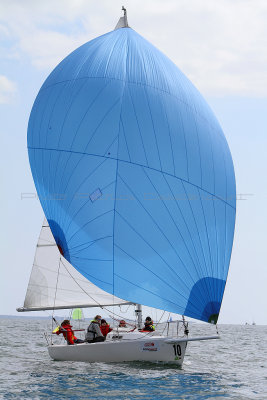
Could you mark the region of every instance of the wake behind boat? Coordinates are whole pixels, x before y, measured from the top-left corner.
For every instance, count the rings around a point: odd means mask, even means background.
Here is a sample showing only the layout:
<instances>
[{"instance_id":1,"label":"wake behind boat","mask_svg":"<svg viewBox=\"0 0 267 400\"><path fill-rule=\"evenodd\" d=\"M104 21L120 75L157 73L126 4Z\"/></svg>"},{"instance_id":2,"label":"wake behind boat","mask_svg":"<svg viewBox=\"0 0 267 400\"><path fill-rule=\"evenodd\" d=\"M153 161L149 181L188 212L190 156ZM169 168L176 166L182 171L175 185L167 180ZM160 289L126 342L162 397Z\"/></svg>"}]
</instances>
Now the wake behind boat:
<instances>
[{"instance_id":1,"label":"wake behind boat","mask_svg":"<svg viewBox=\"0 0 267 400\"><path fill-rule=\"evenodd\" d=\"M41 204L46 216L37 245L36 254L24 304L18 311L51 310L96 307L106 308L128 304L143 305L216 324L219 315L229 267L234 232L236 199L234 169L228 145L218 122L203 98L191 83L167 57L129 27L125 8L124 14L114 30L85 44L66 57L54 70L43 84L33 106L28 126L28 152L33 176ZM49 354L53 359L85 361L121 361L144 360L182 363L188 341L219 337L189 338L185 330L184 338L163 336L156 333L131 332L118 335L108 334L106 342L74 345L48 345ZM137 329L141 326L141 308L137 306Z\"/></svg>"}]
</instances>

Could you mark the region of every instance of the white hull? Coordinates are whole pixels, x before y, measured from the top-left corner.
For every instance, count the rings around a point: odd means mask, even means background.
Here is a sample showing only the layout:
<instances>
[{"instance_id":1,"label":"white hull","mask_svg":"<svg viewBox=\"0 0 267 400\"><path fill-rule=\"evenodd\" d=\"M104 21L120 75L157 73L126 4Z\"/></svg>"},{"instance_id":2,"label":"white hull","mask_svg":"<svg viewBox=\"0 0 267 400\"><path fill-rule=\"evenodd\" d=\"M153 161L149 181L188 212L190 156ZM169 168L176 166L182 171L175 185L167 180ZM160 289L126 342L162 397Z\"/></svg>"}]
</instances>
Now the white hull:
<instances>
[{"instance_id":1,"label":"white hull","mask_svg":"<svg viewBox=\"0 0 267 400\"><path fill-rule=\"evenodd\" d=\"M52 345L48 346L48 351L51 358L55 360L68 361L95 362L119 362L140 361L155 362L174 363L180 366L182 365L185 353L187 342L185 339L172 339L160 336L147 335L137 336L139 337L120 340L108 340L104 342L96 343L86 343L74 345Z\"/></svg>"}]
</instances>

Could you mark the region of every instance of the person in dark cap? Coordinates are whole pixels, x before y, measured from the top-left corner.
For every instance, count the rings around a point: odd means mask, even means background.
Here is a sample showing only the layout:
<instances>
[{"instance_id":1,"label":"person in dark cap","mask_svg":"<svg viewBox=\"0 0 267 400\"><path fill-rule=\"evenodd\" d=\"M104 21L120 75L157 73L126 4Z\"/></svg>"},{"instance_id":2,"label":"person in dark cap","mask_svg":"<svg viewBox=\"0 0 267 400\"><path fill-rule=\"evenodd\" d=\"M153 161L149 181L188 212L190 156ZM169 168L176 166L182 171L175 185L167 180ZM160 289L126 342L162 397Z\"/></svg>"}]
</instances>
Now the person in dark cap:
<instances>
[{"instance_id":1,"label":"person in dark cap","mask_svg":"<svg viewBox=\"0 0 267 400\"><path fill-rule=\"evenodd\" d=\"M143 327L142 331L152 332L155 331L155 326L153 324L153 319L152 321L151 317L147 316L145 321L144 328Z\"/></svg>"}]
</instances>

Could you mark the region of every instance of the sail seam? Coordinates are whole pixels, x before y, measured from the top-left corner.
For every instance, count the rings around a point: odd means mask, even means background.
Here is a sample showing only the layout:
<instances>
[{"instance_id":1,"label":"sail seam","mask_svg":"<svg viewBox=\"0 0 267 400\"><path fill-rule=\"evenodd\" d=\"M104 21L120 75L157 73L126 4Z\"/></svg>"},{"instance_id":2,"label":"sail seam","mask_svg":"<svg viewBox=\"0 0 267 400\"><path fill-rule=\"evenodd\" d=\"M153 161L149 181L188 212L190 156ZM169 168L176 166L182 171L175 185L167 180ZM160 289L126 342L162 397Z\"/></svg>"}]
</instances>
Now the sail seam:
<instances>
[{"instance_id":1,"label":"sail seam","mask_svg":"<svg viewBox=\"0 0 267 400\"><path fill-rule=\"evenodd\" d=\"M178 292L178 290L173 287L158 275L150 269L144 264L142 263L126 251L124 250L119 246L115 244L116 247L124 253L138 264L139 264L148 271L152 273L151 274L155 275L157 278L167 286L169 286L173 291L177 293L187 301L187 299L182 293ZM119 277L123 279L124 279L121 275L117 274L115 275ZM146 289L140 286L139 286L141 289L146 290ZM195 307L193 304L191 305L194 307ZM153 293L151 290L150 293ZM136 286L138 286L137 284Z\"/></svg>"},{"instance_id":2,"label":"sail seam","mask_svg":"<svg viewBox=\"0 0 267 400\"><path fill-rule=\"evenodd\" d=\"M211 252L210 245L209 236L208 232L207 223L204 211L201 195L198 188L198 191L201 207L204 220L205 224L206 235L208 244L209 251L210 269L210 273L211 274L207 273L207 276L212 276L213 272L214 273L212 266ZM216 291L214 287L213 288L210 282L209 286L210 286L211 293L215 300L216 296L217 290ZM207 263L206 266L207 271L208 273ZM217 284L215 284L216 288L217 289Z\"/></svg>"},{"instance_id":3,"label":"sail seam","mask_svg":"<svg viewBox=\"0 0 267 400\"><path fill-rule=\"evenodd\" d=\"M198 227L194 212L192 206L188 197L188 194L184 184L184 182L182 182L182 185L187 198L188 202L195 225L197 234L199 240L200 248L202 253L204 264L203 266L201 262L200 263L199 267L201 267L201 270L203 274L204 277L205 275L204 271L207 274L206 268L204 270L203 267L206 267L206 259L205 256L203 246L201 239L201 236ZM211 302L212 302L210 290L209 289L207 283L205 279L205 285L207 290L208 296Z\"/></svg>"},{"instance_id":4,"label":"sail seam","mask_svg":"<svg viewBox=\"0 0 267 400\"><path fill-rule=\"evenodd\" d=\"M134 103L131 92L130 88L128 88L129 94L129 96L131 100L132 106L134 113L138 129L139 134L140 136L143 149L147 165L148 167L148 161L146 152L144 144L143 138L140 127L139 122L136 111Z\"/></svg>"},{"instance_id":5,"label":"sail seam","mask_svg":"<svg viewBox=\"0 0 267 400\"><path fill-rule=\"evenodd\" d=\"M150 217L161 233L165 238L169 244L180 261L184 266L185 268L185 265L179 254L177 252L175 248L163 231L162 229L155 220L151 214L145 207L142 203L138 198L134 192L127 184L119 174L119 176L122 181L128 189L130 191L141 206ZM174 272L172 268L171 268L173 272Z\"/></svg>"},{"instance_id":6,"label":"sail seam","mask_svg":"<svg viewBox=\"0 0 267 400\"><path fill-rule=\"evenodd\" d=\"M158 275L142 263L134 257L132 256L120 247L119 246L115 244L115 246L123 252L130 258L134 260L135 262L139 264L148 271L155 276L167 286L177 293L186 301L192 304L190 305L198 311L199 311L195 305L196 304L191 303L191 301L181 293L178 290L168 283ZM121 275L117 274L116 275L123 279ZM140 286L138 286L144 290L146 290L146 289ZM152 293L154 294L151 290L150 293Z\"/></svg>"},{"instance_id":7,"label":"sail seam","mask_svg":"<svg viewBox=\"0 0 267 400\"><path fill-rule=\"evenodd\" d=\"M130 162L126 160L118 159L111 157L107 157L103 155L94 154L75 151L63 149L46 148L28 147L28 149L37 150L54 151L67 152L71 152L79 154L83 154L89 156L98 157L108 159L117 160L120 162L131 164L135 166L137 166L147 168L157 172L162 173L168 176L170 176L177 179L181 181L189 184L197 188L219 200L223 202L227 205L235 210L236 208L225 200L201 187L191 182L164 171L159 170L155 168L149 167L148 166L132 162Z\"/></svg>"},{"instance_id":8,"label":"sail seam","mask_svg":"<svg viewBox=\"0 0 267 400\"><path fill-rule=\"evenodd\" d=\"M173 168L174 176L176 173L176 169L175 165L174 156L173 146L171 134L170 126L168 118L166 109L164 104L162 104L162 108L164 113L166 122L168 127L168 131L170 143L171 150L172 156L172 160Z\"/></svg>"},{"instance_id":9,"label":"sail seam","mask_svg":"<svg viewBox=\"0 0 267 400\"><path fill-rule=\"evenodd\" d=\"M50 125L50 123L55 107L63 91L64 91L65 85L64 85L59 92L59 93L56 98L52 108L49 116L49 120L47 125L47 129L49 129ZM40 144L40 136L42 128L43 120L45 113L46 110L49 104L49 100L48 102L47 100L45 110L43 110L40 126L39 124L39 133L38 131L39 142ZM51 216L51 214L53 209L53 204L52 206L51 202L47 202L47 205ZM44 165L44 158L42 154L42 171L44 171L45 170ZM42 185L44 188L44 174L42 174ZM45 146L47 146L47 141L48 135L46 135ZM49 97L55 94L51 91L50 90ZM49 163L51 162L51 154L50 152ZM50 182L48 182L49 188L50 186ZM50 163L49 166L50 168Z\"/></svg>"},{"instance_id":10,"label":"sail seam","mask_svg":"<svg viewBox=\"0 0 267 400\"><path fill-rule=\"evenodd\" d=\"M162 163L159 149L157 136L156 134L155 127L152 115L151 108L148 95L147 96L147 91L145 87L144 90L144 91L146 99L148 105L149 113L151 120L151 122L154 134L155 140L157 151L158 156L159 160L160 168L160 172L162 172Z\"/></svg>"},{"instance_id":11,"label":"sail seam","mask_svg":"<svg viewBox=\"0 0 267 400\"><path fill-rule=\"evenodd\" d=\"M96 261L109 262L113 260L111 259L102 259L92 258L80 257L72 255L72 258L83 260L92 261Z\"/></svg>"},{"instance_id":12,"label":"sail seam","mask_svg":"<svg viewBox=\"0 0 267 400\"><path fill-rule=\"evenodd\" d=\"M115 239L115 232L116 212L117 195L118 175L119 158L120 137L120 128L121 122L122 106L125 90L125 85L126 83L125 80L122 89L120 107L120 112L118 126L118 143L117 148L116 169L115 182L114 199L113 220L113 272L112 281L113 293L113 297L115 294L115 251L114 247ZM125 64L126 74L127 72L127 64L128 50L127 52L127 56L126 57Z\"/></svg>"},{"instance_id":13,"label":"sail seam","mask_svg":"<svg viewBox=\"0 0 267 400\"><path fill-rule=\"evenodd\" d=\"M66 230L66 233L72 221L81 211L88 203L90 204L92 202L89 195L89 198L77 211L72 217L72 219L69 224ZM113 181L107 185L103 188L101 186L101 190L103 197L104 195L104 190L108 188L111 185L115 183L115 181ZM68 249L71 250L72 248L81 246L82 245L78 245ZM68 207L67 211L69 209L70 205L70 203ZM75 196L73 196L72 201L74 197ZM89 247L88 245L87 249ZM88 241L87 243L89 243ZM84 250L83 248L82 250Z\"/></svg>"},{"instance_id":14,"label":"sail seam","mask_svg":"<svg viewBox=\"0 0 267 400\"><path fill-rule=\"evenodd\" d=\"M161 233L165 238L182 264L186 271L186 266L184 262L180 256L177 252L175 248L168 238L164 233L160 227L149 212L147 210L135 194L129 187L119 174L121 180L123 181L125 185L142 207L150 217ZM125 221L147 244L148 245L159 255L159 253L144 239L140 233L136 231L136 229L132 226L130 224L122 215L117 212ZM182 280L180 275L178 275L174 269L160 256L160 257L165 263L172 272L183 281L185 287L190 291L184 280ZM200 246L203 252L202 244L200 240ZM200 264L202 271L204 270L200 262ZM204 263L205 261L205 256L204 258Z\"/></svg>"},{"instance_id":15,"label":"sail seam","mask_svg":"<svg viewBox=\"0 0 267 400\"><path fill-rule=\"evenodd\" d=\"M112 236L110 235L108 235L106 236L92 240L86 242L80 245L72 246L74 247L69 247L69 250L73 250L77 249L77 247L85 246L86 244L86 247L81 249L75 250L77 251L81 251L85 250L91 246L92 245L99 241L107 238L111 238Z\"/></svg>"},{"instance_id":16,"label":"sail seam","mask_svg":"<svg viewBox=\"0 0 267 400\"><path fill-rule=\"evenodd\" d=\"M129 150L128 143L126 137L125 130L122 118L121 121L121 122L123 134L125 141L128 154L130 164L132 162L131 159Z\"/></svg>"},{"instance_id":17,"label":"sail seam","mask_svg":"<svg viewBox=\"0 0 267 400\"><path fill-rule=\"evenodd\" d=\"M126 84L126 80L124 78L123 82L121 94L120 107L120 112L118 122L118 141L117 148L116 169L115 183L114 198L114 203L113 224L113 275L112 279L113 289L113 297L115 294L115 251L114 247L115 241L115 234L116 212L117 195L118 177L119 158L120 142L120 131L122 119L122 107ZM124 71L126 77L129 69L127 67L129 50L128 41L128 36L126 42L125 46L127 47L126 56L124 59L125 64L124 65ZM114 314L114 309L113 312Z\"/></svg>"},{"instance_id":18,"label":"sail seam","mask_svg":"<svg viewBox=\"0 0 267 400\"><path fill-rule=\"evenodd\" d=\"M85 224L79 229L68 239L68 243L72 240L75 235L86 226L90 224L92 222L99 218L100 218L105 215L111 212L112 211L114 210L112 209L107 211L106 211L103 213L99 215L98 215L94 218L89 221Z\"/></svg>"},{"instance_id":19,"label":"sail seam","mask_svg":"<svg viewBox=\"0 0 267 400\"><path fill-rule=\"evenodd\" d=\"M187 106L195 113L201 116L208 124L217 128L219 128L217 124L207 119L205 115L198 112L195 107L194 107L183 99L168 91L158 87L150 85L146 83L142 82L136 82L108 76L85 76L87 77L83 77L72 79L68 79L54 83L48 86L44 87L40 89L39 93L42 91L62 83L70 82L85 79L99 79L103 80L103 79L122 82L133 85L141 86L151 88L157 91L161 92L174 98ZM200 96L200 95L196 88L194 89L197 91L197 95ZM220 135L221 136L223 137L223 135L219 129ZM218 121L214 118L216 122Z\"/></svg>"},{"instance_id":20,"label":"sail seam","mask_svg":"<svg viewBox=\"0 0 267 400\"><path fill-rule=\"evenodd\" d=\"M165 298L154 293L149 290L142 287L116 274L116 276L120 279L131 284L132 285L141 289L151 294L156 297L157 297L161 300L163 299L169 303L173 304L175 307L175 312L176 314L179 309L182 312L180 313L188 316L194 318L193 315L194 315L196 319L200 319L199 317L199 313L193 313L190 315L185 314L183 308L178 304L177 304L170 300L165 299ZM149 304L146 306L150 306L150 304ZM145 303L144 305L146 305Z\"/></svg>"},{"instance_id":21,"label":"sail seam","mask_svg":"<svg viewBox=\"0 0 267 400\"><path fill-rule=\"evenodd\" d=\"M76 138L81 126L89 111L108 86L110 82L109 82L104 85L104 86L100 88L96 95L91 101L89 105L84 113L83 117L80 121L73 138L71 144L70 148L72 149L73 146ZM83 156L81 156L79 160L77 162L71 173L67 182L65 182L65 187L63 191L64 192L65 192L71 179L75 172L79 164L83 158ZM61 192L61 188L63 183L63 178L66 174L62 173L61 178L58 184L58 191ZM70 152L70 154L66 161L65 162L65 167L61 169L64 171L72 155ZM106 113L100 122L95 129L96 131L108 113ZM87 84L84 84L81 89L82 90L86 85ZM68 117L66 113L64 121ZM59 146L59 142L58 140L58 144L57 149ZM93 136L95 132L94 130L93 134ZM54 183L54 187L55 189L55 185Z\"/></svg>"},{"instance_id":22,"label":"sail seam","mask_svg":"<svg viewBox=\"0 0 267 400\"><path fill-rule=\"evenodd\" d=\"M107 116L116 105L119 101L118 99L116 102L112 104L112 105L105 114L104 116L99 123L91 136L91 137L85 148L86 149L99 127ZM67 188L76 169L80 163L83 158L83 155L87 153L85 151L84 153L80 158L75 166L75 167L70 175L68 180L66 184L63 192L66 192ZM82 183L80 185L78 189L82 186L84 182L88 179L91 174L90 175L86 177ZM69 209L70 205L71 205L75 195L74 195L69 205L67 210ZM92 175L98 167L102 165L101 163L97 168L92 171ZM106 157L106 161L108 159L111 159L111 157ZM76 153L72 151L71 149L71 153Z\"/></svg>"},{"instance_id":23,"label":"sail seam","mask_svg":"<svg viewBox=\"0 0 267 400\"><path fill-rule=\"evenodd\" d=\"M88 82L84 82L78 89L76 93L71 95L71 100L68 105L67 109L61 124L59 136L57 142L57 148L59 148L61 140L62 135L66 121L72 106L78 96L86 84ZM59 175L58 169L58 165L59 167L61 161L61 157L58 157L55 168L55 171L58 171L53 180L53 190L55 194L55 189L57 186L58 179L60 179L56 176ZM58 225L62 226L61 222L62 218L62 214ZM61 179L64 174L65 168L62 170L62 174ZM54 204L54 215L55 213L56 208L57 209Z\"/></svg>"},{"instance_id":24,"label":"sail seam","mask_svg":"<svg viewBox=\"0 0 267 400\"><path fill-rule=\"evenodd\" d=\"M200 260L197 252L193 238L191 232L189 228L186 220L180 206L179 201L175 198L175 194L173 192L169 182L168 181L165 175L163 175L164 178L167 184L174 199L180 214L182 218L186 228L192 244L192 248L194 251L194 256L195 256L197 260L196 260L200 265ZM201 277L199 272L198 269L196 271L199 278L200 279ZM182 182L181 183L182 185Z\"/></svg>"},{"instance_id":25,"label":"sail seam","mask_svg":"<svg viewBox=\"0 0 267 400\"><path fill-rule=\"evenodd\" d=\"M227 198L228 192L228 188L227 171L226 162L225 147L223 147L223 153L222 151L223 156L225 172L225 178L226 182L225 187L226 196ZM224 211L225 213L225 230L224 234L225 234L224 253L223 270L224 276L225 274L225 270L226 252L226 227L227 223L226 216L226 206Z\"/></svg>"},{"instance_id":26,"label":"sail seam","mask_svg":"<svg viewBox=\"0 0 267 400\"><path fill-rule=\"evenodd\" d=\"M181 278L172 268L165 259L161 256L159 252L153 248L153 247L138 231L130 224L128 220L126 220L117 210L116 212L133 231L150 247L158 256L162 261L169 269L172 273L174 273L180 280ZM185 285L187 287L188 291L190 289ZM118 245L115 246L118 247ZM125 252L124 249L123 251Z\"/></svg>"},{"instance_id":27,"label":"sail seam","mask_svg":"<svg viewBox=\"0 0 267 400\"><path fill-rule=\"evenodd\" d=\"M79 63L74 80L75 81L76 81L80 72L85 64L88 60L89 56L88 56L83 59L83 61ZM87 79L78 91L74 97L72 94L72 97L69 109L70 111L71 106L79 93L81 92L86 85L88 81ZM68 115L68 110L64 118L61 128L60 134L58 140L57 149L59 146L63 129L66 119ZM62 178L63 180L64 173L63 173L59 184L58 186L59 190L60 190L62 183ZM99 95L105 88L105 87L101 89L100 90L96 97L96 99ZM54 183L53 188L55 189L56 178L55 180L54 178ZM65 168L62 170L64 171L70 157L69 158L65 164ZM91 102L90 106L94 103L95 99ZM59 158L61 157L59 157L57 162L57 166L58 166ZM80 121L79 128L82 122L83 121ZM73 141L72 140L72 144L71 147L73 145ZM64 223L66 218L65 216ZM56 166L56 170L58 169ZM108 83L107 85L104 86L108 86ZM77 135L77 130L76 133ZM62 221L62 216L61 219Z\"/></svg>"},{"instance_id":28,"label":"sail seam","mask_svg":"<svg viewBox=\"0 0 267 400\"><path fill-rule=\"evenodd\" d=\"M77 192L88 179L98 170L98 168L102 167L102 166L107 160L107 158L105 158L103 162L101 162L91 171L89 175L87 175L85 179L80 183L72 197L65 211L67 214L70 207L71 206ZM66 232L68 232L68 231L73 219L77 216L80 211L87 203L86 201L77 211L72 217L67 227L66 228ZM81 159L83 157L82 155ZM68 183L67 184L68 186Z\"/></svg>"},{"instance_id":29,"label":"sail seam","mask_svg":"<svg viewBox=\"0 0 267 400\"><path fill-rule=\"evenodd\" d=\"M110 284L110 283L97 278L96 277L89 274L87 273L89 272L84 271L83 268L78 267L75 263L71 264L72 265L73 265L75 269L85 277L87 276L88 277L93 278L94 281L98 281L105 284L105 285L112 286L112 284ZM90 281L90 282L94 283L91 281ZM74 280L76 281L75 278ZM104 290L103 288L102 290Z\"/></svg>"},{"instance_id":30,"label":"sail seam","mask_svg":"<svg viewBox=\"0 0 267 400\"><path fill-rule=\"evenodd\" d=\"M180 231L180 230L177 225L173 218L169 209L161 197L155 186L152 182L150 178L146 172L144 170L145 175L146 175L150 182L157 194L159 199L161 200L170 217L178 232L183 242L189 256L190 259L191 257L191 260L197 272L196 264L192 256ZM190 270L185 268L193 283L194 283L194 280L190 272ZM185 264L182 260L180 257L183 265L185 266Z\"/></svg>"},{"instance_id":31,"label":"sail seam","mask_svg":"<svg viewBox=\"0 0 267 400\"><path fill-rule=\"evenodd\" d=\"M209 128L209 126L207 130L210 141L210 145L212 164L212 169L213 185L213 189L215 193L216 184L215 186L215 163L214 158L213 137ZM214 221L215 231L216 247L215 251L216 255L216 257L214 261L214 271L216 270L217 275L215 276L218 276L218 252L217 233L216 221L215 210L214 213ZM214 203L212 206L212 207L214 211ZM212 202L213 204L213 200L212 198ZM216 284L215 284L216 286L218 285Z\"/></svg>"}]
</instances>

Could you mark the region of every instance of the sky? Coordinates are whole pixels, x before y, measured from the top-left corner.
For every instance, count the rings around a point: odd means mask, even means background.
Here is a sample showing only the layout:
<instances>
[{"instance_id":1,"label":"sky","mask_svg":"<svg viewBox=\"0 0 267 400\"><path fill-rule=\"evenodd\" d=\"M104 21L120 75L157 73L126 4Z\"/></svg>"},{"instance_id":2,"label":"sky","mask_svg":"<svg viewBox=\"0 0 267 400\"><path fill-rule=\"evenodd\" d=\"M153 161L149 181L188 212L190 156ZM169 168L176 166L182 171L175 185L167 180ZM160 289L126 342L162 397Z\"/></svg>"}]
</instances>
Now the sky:
<instances>
[{"instance_id":1,"label":"sky","mask_svg":"<svg viewBox=\"0 0 267 400\"><path fill-rule=\"evenodd\" d=\"M223 129L231 151L235 168L237 187L237 214L235 236L229 274L220 315L219 323L242 324L246 323L267 324L267 234L267 153L267 4L266 0L200 0L148 0L144 3L140 0L45 0L0 0L0 157L1 195L0 199L1 225L1 245L0 314L16 315L16 308L22 306L32 265L36 244L43 218L43 213L37 198L28 160L26 141L28 118L35 98L44 80L58 63L72 51L82 44L113 29L122 13L121 6L127 7L129 25L169 57L185 74L201 92L215 113Z\"/></svg>"}]
</instances>

